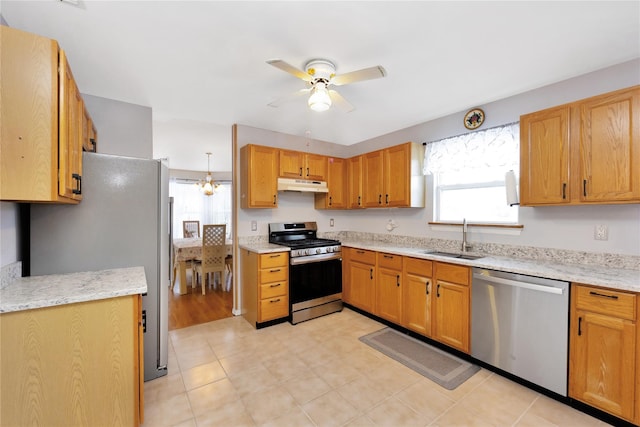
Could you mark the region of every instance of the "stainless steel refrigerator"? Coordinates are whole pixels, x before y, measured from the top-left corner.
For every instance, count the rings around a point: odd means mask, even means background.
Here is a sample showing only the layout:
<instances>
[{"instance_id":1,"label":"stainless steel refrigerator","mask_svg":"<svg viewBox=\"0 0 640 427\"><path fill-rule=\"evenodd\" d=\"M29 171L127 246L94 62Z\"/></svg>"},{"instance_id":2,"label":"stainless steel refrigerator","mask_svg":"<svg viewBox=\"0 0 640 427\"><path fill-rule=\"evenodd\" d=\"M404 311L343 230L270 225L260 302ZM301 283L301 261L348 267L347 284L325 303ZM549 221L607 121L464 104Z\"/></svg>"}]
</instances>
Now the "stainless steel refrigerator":
<instances>
[{"instance_id":1,"label":"stainless steel refrigerator","mask_svg":"<svg viewBox=\"0 0 640 427\"><path fill-rule=\"evenodd\" d=\"M125 267L144 266L149 291L143 296L143 320L146 324L144 335L144 377L146 381L166 375L168 351L168 303L170 259L170 202L168 192L168 168L159 161L92 153L83 153L82 199L78 205L57 205L31 204L30 243L31 275L57 274Z\"/></svg>"}]
</instances>

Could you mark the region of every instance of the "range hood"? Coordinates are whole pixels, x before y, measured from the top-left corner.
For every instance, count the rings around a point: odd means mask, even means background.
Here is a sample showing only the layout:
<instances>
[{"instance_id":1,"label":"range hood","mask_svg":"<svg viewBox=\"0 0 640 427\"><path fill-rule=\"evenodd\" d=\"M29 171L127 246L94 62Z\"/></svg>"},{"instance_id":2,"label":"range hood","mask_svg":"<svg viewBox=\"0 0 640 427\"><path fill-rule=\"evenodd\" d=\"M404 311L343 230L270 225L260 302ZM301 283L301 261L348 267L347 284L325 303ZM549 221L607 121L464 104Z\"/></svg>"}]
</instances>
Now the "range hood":
<instances>
[{"instance_id":1,"label":"range hood","mask_svg":"<svg viewBox=\"0 0 640 427\"><path fill-rule=\"evenodd\" d=\"M319 193L328 193L328 189L326 181L317 181L297 179L285 178L278 178L277 183L277 190L280 191L312 192Z\"/></svg>"}]
</instances>

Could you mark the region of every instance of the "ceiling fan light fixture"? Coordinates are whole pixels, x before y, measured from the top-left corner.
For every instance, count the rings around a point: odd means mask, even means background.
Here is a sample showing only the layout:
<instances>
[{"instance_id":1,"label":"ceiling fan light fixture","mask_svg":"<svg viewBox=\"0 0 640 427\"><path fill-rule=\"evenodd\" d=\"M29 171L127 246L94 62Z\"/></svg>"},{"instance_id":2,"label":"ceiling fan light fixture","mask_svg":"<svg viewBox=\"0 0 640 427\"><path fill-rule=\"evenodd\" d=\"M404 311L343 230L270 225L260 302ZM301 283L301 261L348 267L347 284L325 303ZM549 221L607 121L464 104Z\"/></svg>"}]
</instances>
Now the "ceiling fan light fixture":
<instances>
[{"instance_id":1,"label":"ceiling fan light fixture","mask_svg":"<svg viewBox=\"0 0 640 427\"><path fill-rule=\"evenodd\" d=\"M311 94L308 100L308 104L311 109L315 111L320 112L328 110L331 106L332 102L328 91L325 83L321 82L316 82L311 90Z\"/></svg>"}]
</instances>

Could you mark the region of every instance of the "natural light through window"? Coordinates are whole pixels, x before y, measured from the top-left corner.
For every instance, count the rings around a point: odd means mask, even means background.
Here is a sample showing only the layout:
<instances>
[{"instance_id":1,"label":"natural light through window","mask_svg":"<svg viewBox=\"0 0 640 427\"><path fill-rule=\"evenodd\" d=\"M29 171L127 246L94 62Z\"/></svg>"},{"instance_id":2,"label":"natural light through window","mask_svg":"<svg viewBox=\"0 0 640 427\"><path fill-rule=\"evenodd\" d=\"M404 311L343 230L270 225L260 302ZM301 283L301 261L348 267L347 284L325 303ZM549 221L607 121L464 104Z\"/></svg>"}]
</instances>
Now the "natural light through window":
<instances>
[{"instance_id":1,"label":"natural light through window","mask_svg":"<svg viewBox=\"0 0 640 427\"><path fill-rule=\"evenodd\" d=\"M518 208L507 204L505 180L506 173L511 170L519 176L519 126L517 123L432 142L427 145L425 157L425 173L433 175L434 215L434 222L460 222L465 218L470 222L494 224L516 224L518 220Z\"/></svg>"},{"instance_id":2,"label":"natural light through window","mask_svg":"<svg viewBox=\"0 0 640 427\"><path fill-rule=\"evenodd\" d=\"M205 224L226 224L227 239L232 236L231 222L232 215L231 196L231 183L227 182L221 182L212 196L205 196L195 182L180 180L170 180L169 194L173 197L173 236L177 238L182 237L182 221L187 220L196 220L200 221L200 227Z\"/></svg>"}]
</instances>

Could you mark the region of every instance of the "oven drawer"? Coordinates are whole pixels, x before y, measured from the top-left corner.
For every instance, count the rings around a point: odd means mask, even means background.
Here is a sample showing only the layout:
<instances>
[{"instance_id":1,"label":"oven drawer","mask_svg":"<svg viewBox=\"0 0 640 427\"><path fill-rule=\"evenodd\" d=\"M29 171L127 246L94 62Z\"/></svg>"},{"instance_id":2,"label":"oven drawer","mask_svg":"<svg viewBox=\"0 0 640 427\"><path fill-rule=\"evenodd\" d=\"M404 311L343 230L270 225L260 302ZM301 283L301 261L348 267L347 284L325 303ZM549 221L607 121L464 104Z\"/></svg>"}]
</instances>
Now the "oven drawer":
<instances>
[{"instance_id":1,"label":"oven drawer","mask_svg":"<svg viewBox=\"0 0 640 427\"><path fill-rule=\"evenodd\" d=\"M288 294L288 285L287 281L278 281L280 282L261 284L260 287L259 299L271 298Z\"/></svg>"},{"instance_id":2,"label":"oven drawer","mask_svg":"<svg viewBox=\"0 0 640 427\"><path fill-rule=\"evenodd\" d=\"M288 266L283 266L281 267L276 267L267 269L263 269L259 271L259 283L263 284L266 283L285 281L288 280Z\"/></svg>"},{"instance_id":3,"label":"oven drawer","mask_svg":"<svg viewBox=\"0 0 640 427\"><path fill-rule=\"evenodd\" d=\"M285 295L281 296L278 296L271 298L260 300L260 309L259 318L261 322L289 316L289 308L288 297Z\"/></svg>"},{"instance_id":4,"label":"oven drawer","mask_svg":"<svg viewBox=\"0 0 640 427\"><path fill-rule=\"evenodd\" d=\"M264 269L281 266L288 266L288 252L279 252L277 253L273 253L261 254L259 257L259 268Z\"/></svg>"}]
</instances>

